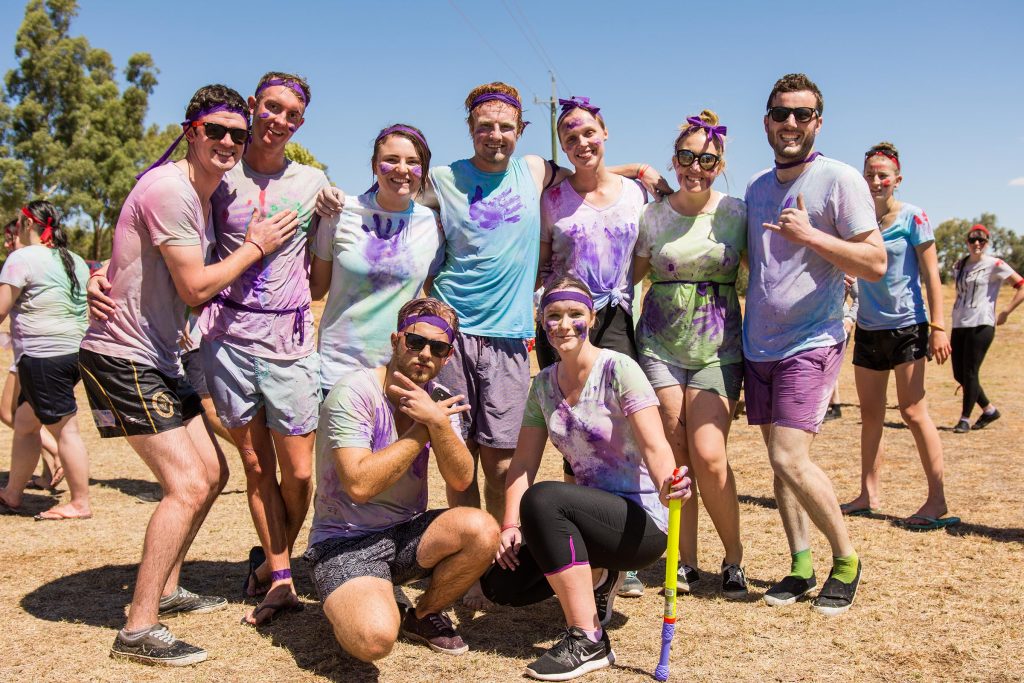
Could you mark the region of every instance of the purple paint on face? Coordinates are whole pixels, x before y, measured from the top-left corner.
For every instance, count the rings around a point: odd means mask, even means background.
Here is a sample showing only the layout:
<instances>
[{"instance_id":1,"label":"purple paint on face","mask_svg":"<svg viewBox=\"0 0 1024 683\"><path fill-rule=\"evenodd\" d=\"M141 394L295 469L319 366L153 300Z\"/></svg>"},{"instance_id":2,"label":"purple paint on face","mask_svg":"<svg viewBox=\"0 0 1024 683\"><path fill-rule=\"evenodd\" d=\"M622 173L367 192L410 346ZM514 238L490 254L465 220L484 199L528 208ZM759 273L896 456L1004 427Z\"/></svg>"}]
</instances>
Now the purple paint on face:
<instances>
[{"instance_id":1,"label":"purple paint on face","mask_svg":"<svg viewBox=\"0 0 1024 683\"><path fill-rule=\"evenodd\" d=\"M603 144L603 140L600 138L596 137L588 141L593 146L599 146Z\"/></svg>"},{"instance_id":2,"label":"purple paint on face","mask_svg":"<svg viewBox=\"0 0 1024 683\"><path fill-rule=\"evenodd\" d=\"M505 223L514 223L519 222L520 218L519 212L523 210L523 204L520 196L512 194L511 188L491 199L484 199L482 187L478 185L470 200L469 211L471 219L477 222L482 229L493 230Z\"/></svg>"},{"instance_id":3,"label":"purple paint on face","mask_svg":"<svg viewBox=\"0 0 1024 683\"><path fill-rule=\"evenodd\" d=\"M382 175L390 174L396 167L397 165L386 162L381 161L379 165L379 170Z\"/></svg>"},{"instance_id":4,"label":"purple paint on face","mask_svg":"<svg viewBox=\"0 0 1024 683\"><path fill-rule=\"evenodd\" d=\"M589 328L586 322L581 320L577 320L572 322L572 326L575 331L581 342L586 340Z\"/></svg>"},{"instance_id":5,"label":"purple paint on face","mask_svg":"<svg viewBox=\"0 0 1024 683\"><path fill-rule=\"evenodd\" d=\"M420 178L422 177L422 166L418 164L414 164L409 166L411 172L415 177Z\"/></svg>"},{"instance_id":6,"label":"purple paint on face","mask_svg":"<svg viewBox=\"0 0 1024 683\"><path fill-rule=\"evenodd\" d=\"M262 119L266 119L270 117L272 115L268 112L262 112L257 116Z\"/></svg>"},{"instance_id":7,"label":"purple paint on face","mask_svg":"<svg viewBox=\"0 0 1024 683\"><path fill-rule=\"evenodd\" d=\"M288 129L290 132L294 132L296 130L296 126L293 124L288 124Z\"/></svg>"},{"instance_id":8,"label":"purple paint on face","mask_svg":"<svg viewBox=\"0 0 1024 683\"><path fill-rule=\"evenodd\" d=\"M566 121L566 128L570 130L574 129L580 126L584 123L583 119L579 117L575 117Z\"/></svg>"}]
</instances>

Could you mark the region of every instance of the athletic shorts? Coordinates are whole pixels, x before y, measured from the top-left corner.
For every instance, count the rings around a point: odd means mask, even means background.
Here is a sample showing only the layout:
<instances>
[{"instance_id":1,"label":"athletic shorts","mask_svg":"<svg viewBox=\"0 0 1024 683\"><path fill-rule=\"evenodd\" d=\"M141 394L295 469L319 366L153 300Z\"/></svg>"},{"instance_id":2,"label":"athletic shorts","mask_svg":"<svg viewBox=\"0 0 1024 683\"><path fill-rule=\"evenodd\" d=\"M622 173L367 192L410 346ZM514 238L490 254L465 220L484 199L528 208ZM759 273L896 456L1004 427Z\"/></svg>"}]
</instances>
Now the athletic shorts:
<instances>
[{"instance_id":1,"label":"athletic shorts","mask_svg":"<svg viewBox=\"0 0 1024 683\"><path fill-rule=\"evenodd\" d=\"M354 539L332 539L319 542L308 548L303 557L309 562L311 578L321 602L325 601L332 592L351 579L368 576L384 579L398 586L430 576L432 570L419 566L416 556L420 541L427 528L444 510L429 510L407 521L381 532Z\"/></svg>"},{"instance_id":2,"label":"athletic shorts","mask_svg":"<svg viewBox=\"0 0 1024 683\"><path fill-rule=\"evenodd\" d=\"M635 337L635 328L632 316L621 306L614 307L609 305L597 311L595 324L590 333L591 343L598 348L613 350L624 354L635 360L638 358ZM551 346L543 327L543 321L538 321L536 328L536 351L539 365L542 370L559 360L558 352Z\"/></svg>"},{"instance_id":3,"label":"athletic shorts","mask_svg":"<svg viewBox=\"0 0 1024 683\"><path fill-rule=\"evenodd\" d=\"M475 336L459 332L456 336L453 353L437 376L437 381L450 389L453 395L463 394L470 407L468 418L463 414L463 438L491 448L513 449L517 444L530 385L530 369L526 339Z\"/></svg>"},{"instance_id":4,"label":"athletic shorts","mask_svg":"<svg viewBox=\"0 0 1024 683\"><path fill-rule=\"evenodd\" d=\"M80 380L79 364L79 353L40 358L23 355L18 363L18 374L21 388L17 403L27 402L32 408L40 422L44 425L57 424L63 417L77 413L77 404L74 394L74 388Z\"/></svg>"},{"instance_id":5,"label":"athletic shorts","mask_svg":"<svg viewBox=\"0 0 1024 683\"><path fill-rule=\"evenodd\" d=\"M641 352L638 361L654 389L672 386L679 386L708 391L733 401L739 400L743 381L743 362L693 369L688 369L670 364Z\"/></svg>"},{"instance_id":6,"label":"athletic shorts","mask_svg":"<svg viewBox=\"0 0 1024 683\"><path fill-rule=\"evenodd\" d=\"M929 328L927 322L901 328L882 330L868 330L857 327L854 334L855 344L853 358L853 365L877 371L888 371L899 365L917 360L928 356Z\"/></svg>"},{"instance_id":7,"label":"athletic shorts","mask_svg":"<svg viewBox=\"0 0 1024 683\"><path fill-rule=\"evenodd\" d=\"M745 359L745 394L748 425L773 424L817 433L823 420L844 355L845 341L833 346L810 349L781 360L762 362Z\"/></svg>"},{"instance_id":8,"label":"athletic shorts","mask_svg":"<svg viewBox=\"0 0 1024 683\"><path fill-rule=\"evenodd\" d=\"M252 421L261 407L265 408L267 426L280 434L289 435L304 435L314 431L318 421L320 400L319 355L314 352L303 358L290 360L270 359L251 355L219 341L204 338L201 347L202 359L211 396L221 422L228 428L242 427Z\"/></svg>"},{"instance_id":9,"label":"athletic shorts","mask_svg":"<svg viewBox=\"0 0 1024 683\"><path fill-rule=\"evenodd\" d=\"M210 392L207 385L206 376L199 348L183 353L180 359L188 382L202 398L210 397Z\"/></svg>"},{"instance_id":10,"label":"athletic shorts","mask_svg":"<svg viewBox=\"0 0 1024 683\"><path fill-rule=\"evenodd\" d=\"M129 360L101 354L82 348L79 353L79 363L93 418L101 437L108 438L160 433L180 427L203 412L200 397L184 378L168 377L152 367Z\"/></svg>"}]
</instances>

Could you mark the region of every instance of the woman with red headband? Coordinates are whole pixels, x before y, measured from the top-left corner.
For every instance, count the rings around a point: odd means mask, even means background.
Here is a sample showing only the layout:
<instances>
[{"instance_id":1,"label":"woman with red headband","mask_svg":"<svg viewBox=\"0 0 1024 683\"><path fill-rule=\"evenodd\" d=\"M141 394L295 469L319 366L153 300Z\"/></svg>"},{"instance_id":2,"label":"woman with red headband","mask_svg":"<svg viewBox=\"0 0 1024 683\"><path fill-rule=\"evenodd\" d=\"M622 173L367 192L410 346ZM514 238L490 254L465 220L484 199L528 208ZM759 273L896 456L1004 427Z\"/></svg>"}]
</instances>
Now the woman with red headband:
<instances>
[{"instance_id":1,"label":"woman with red headband","mask_svg":"<svg viewBox=\"0 0 1024 683\"><path fill-rule=\"evenodd\" d=\"M979 377L980 367L994 338L995 326L1004 324L1010 313L1024 301L1024 279L1003 261L985 253L990 237L988 229L984 225L976 224L968 231L967 240L969 253L955 264L953 270L956 287L956 297L953 309L952 360L954 377L963 389L962 415L952 431L961 433L984 428L1002 415L989 400L980 384ZM996 315L995 308L1000 286L1007 281L1011 282L1016 291L1008 306ZM982 408L982 413L972 427L969 421L975 403Z\"/></svg>"},{"instance_id":2,"label":"woman with red headband","mask_svg":"<svg viewBox=\"0 0 1024 683\"><path fill-rule=\"evenodd\" d=\"M876 282L861 279L853 361L862 419L861 436L861 495L840 507L846 515L870 515L880 507L880 473L883 450L881 441L887 402L887 390L890 372L894 372L901 416L913 435L929 486L926 500L916 512L903 521L906 528L919 531L938 529L958 523L960 519L948 516L943 481L944 472L942 443L927 408L925 389L926 360L933 357L940 365L950 356L934 233L924 210L896 199L894 194L902 179L898 150L889 142L880 142L865 153L864 174L874 201L876 217L887 253L886 276ZM927 290L927 310L920 286L923 279Z\"/></svg>"},{"instance_id":3,"label":"woman with red headband","mask_svg":"<svg viewBox=\"0 0 1024 683\"><path fill-rule=\"evenodd\" d=\"M38 433L42 424L56 439L71 493L71 500L35 515L36 521L91 518L88 485L88 457L78 429L74 388L79 381L78 348L86 329L85 285L88 279L88 267L81 258L67 249L67 239L56 208L48 201L36 200L24 207L19 218L19 237L24 247L10 254L0 273L0 321L12 314L12 334L24 401L15 414L11 469L7 487L0 491L0 511L14 513L20 506L23 492L37 464L41 445Z\"/></svg>"}]
</instances>

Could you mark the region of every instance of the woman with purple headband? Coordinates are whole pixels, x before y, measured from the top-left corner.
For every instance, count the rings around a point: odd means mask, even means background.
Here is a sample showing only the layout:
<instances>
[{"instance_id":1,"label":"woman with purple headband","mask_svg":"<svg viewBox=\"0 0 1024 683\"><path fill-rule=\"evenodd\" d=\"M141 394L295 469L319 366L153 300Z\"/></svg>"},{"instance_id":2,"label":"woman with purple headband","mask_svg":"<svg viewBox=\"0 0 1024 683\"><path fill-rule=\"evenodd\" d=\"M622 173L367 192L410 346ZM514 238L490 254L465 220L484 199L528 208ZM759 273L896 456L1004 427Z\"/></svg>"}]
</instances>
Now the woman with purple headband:
<instances>
[{"instance_id":1,"label":"woman with purple headband","mask_svg":"<svg viewBox=\"0 0 1024 683\"><path fill-rule=\"evenodd\" d=\"M348 370L356 368L375 368L387 364L393 350L390 339L395 316L405 303L421 295L425 283L436 273L444 258L444 239L435 211L415 201L430 182L424 175L430 164L430 149L421 130L403 123L384 128L374 140L370 163L376 181L365 194L348 199L341 214L322 219L312 249L311 292L316 300L328 295L320 326L319 348L321 357L320 382L325 396Z\"/></svg>"},{"instance_id":2,"label":"woman with purple headband","mask_svg":"<svg viewBox=\"0 0 1024 683\"><path fill-rule=\"evenodd\" d=\"M597 318L587 285L570 275L553 280L541 303L544 331L561 360L540 372L533 381L517 446L506 479L506 502L497 561L480 580L485 596L496 603L519 606L535 603L557 594L568 626L562 639L526 669L525 674L543 680L568 680L616 661L604 628L609 623L616 594L627 570L657 562L665 550L669 498L687 499L691 494L684 469L674 476L672 450L666 440L657 409L657 397L636 361L616 351L596 348L590 340ZM576 472L576 484L548 480L533 485L548 437Z\"/></svg>"},{"instance_id":3,"label":"woman with purple headband","mask_svg":"<svg viewBox=\"0 0 1024 683\"><path fill-rule=\"evenodd\" d=\"M713 111L706 110L687 119L674 143L672 163L680 189L663 202L646 206L641 214L634 266L635 281L649 274L652 284L646 295L637 331L639 361L659 398L665 430L674 451L677 464L690 468L705 506L726 549L722 567L722 595L735 600L747 595L735 480L725 451L734 408L739 398L743 374L740 307L735 286L739 266L746 250L746 208L743 201L712 190L712 185L725 168L724 153L726 129ZM699 579L697 568L697 505L684 507L681 520L678 588L687 593Z\"/></svg>"}]
</instances>

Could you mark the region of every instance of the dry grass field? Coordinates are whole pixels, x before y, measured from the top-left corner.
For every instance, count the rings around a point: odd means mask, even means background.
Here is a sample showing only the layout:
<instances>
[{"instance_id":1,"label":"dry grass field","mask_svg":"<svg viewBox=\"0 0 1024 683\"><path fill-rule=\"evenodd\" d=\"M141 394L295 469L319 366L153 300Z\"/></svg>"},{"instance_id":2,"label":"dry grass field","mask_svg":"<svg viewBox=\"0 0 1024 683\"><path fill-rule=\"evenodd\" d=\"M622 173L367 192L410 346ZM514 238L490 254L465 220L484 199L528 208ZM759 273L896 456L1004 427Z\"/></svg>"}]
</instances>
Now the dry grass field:
<instances>
[{"instance_id":1,"label":"dry grass field","mask_svg":"<svg viewBox=\"0 0 1024 683\"><path fill-rule=\"evenodd\" d=\"M729 450L740 492L746 567L752 590L748 602L726 602L716 595L722 549L705 513L700 524L702 587L693 595L682 598L672 665L674 681L1007 681L1024 679L1022 622L1024 515L1021 444L1024 439L1024 313L1019 312L999 333L982 373L986 389L1005 417L984 431L961 435L950 432L960 409L950 368L930 366L928 382L931 413L942 431L950 512L964 519L959 527L931 533L909 533L892 522L915 511L924 497L924 480L909 431L902 426L891 386L884 442L887 450L881 515L849 520L849 529L866 568L856 605L844 616L829 619L812 613L806 603L776 610L763 604L760 594L788 568L788 551L772 497L770 471L757 430L735 421ZM0 681L399 681L406 683L513 680L558 634L562 618L556 600L528 609L476 613L457 605L453 611L471 651L463 657L447 657L401 641L378 667L359 664L339 651L315 598L301 558L294 565L307 608L258 631L238 624L246 607L239 600L248 548L256 542L245 501L243 474L233 454L231 479L196 540L183 572L183 583L194 591L229 596L230 608L208 615L178 618L169 622L176 635L209 649L209 661L186 670L162 670L114 661L107 655L130 595L144 530L153 505L137 501L135 494L156 489L149 473L123 440L99 440L86 410L80 419L91 455L93 520L37 523L29 517L0 516L0 603L5 613L0 633ZM640 573L649 588L642 599L619 599L609 633L619 659L616 666L588 676L587 681L648 681L658 656L661 604L657 589L664 566L659 562ZM831 476L842 501L857 495L859 468L859 418L849 354L842 373L844 418L827 424L814 445L813 456ZM819 535L813 547L819 582L829 571L828 547ZM25 498L24 509L29 516L53 504L49 496L36 493ZM560 459L550 451L543 464L543 478L560 478ZM443 488L435 470L430 501L443 505ZM0 431L0 452L8 452L10 431ZM306 548L304 531L295 554Z\"/></svg>"}]
</instances>

